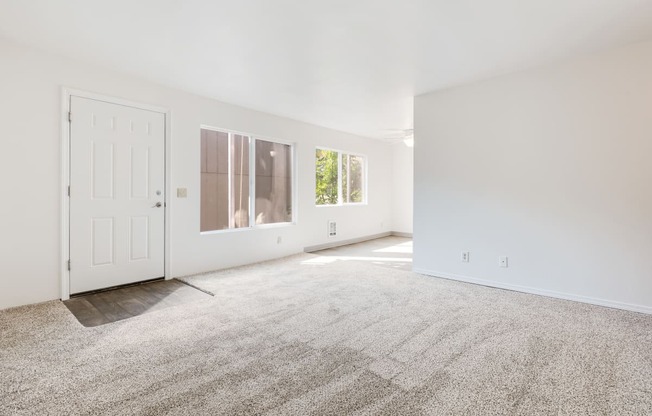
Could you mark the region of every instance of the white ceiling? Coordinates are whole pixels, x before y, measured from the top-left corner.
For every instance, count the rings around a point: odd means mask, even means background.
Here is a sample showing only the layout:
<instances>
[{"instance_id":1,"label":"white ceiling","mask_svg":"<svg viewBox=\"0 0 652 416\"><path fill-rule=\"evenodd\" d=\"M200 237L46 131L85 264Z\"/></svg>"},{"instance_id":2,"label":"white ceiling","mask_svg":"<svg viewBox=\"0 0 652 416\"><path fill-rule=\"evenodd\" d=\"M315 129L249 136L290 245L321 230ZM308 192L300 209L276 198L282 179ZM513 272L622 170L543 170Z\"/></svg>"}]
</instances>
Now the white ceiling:
<instances>
[{"instance_id":1,"label":"white ceiling","mask_svg":"<svg viewBox=\"0 0 652 416\"><path fill-rule=\"evenodd\" d=\"M652 0L279 0L0 0L0 35L9 38L216 99L368 137L390 136L390 130L412 128L412 96L571 56L652 38Z\"/></svg>"}]
</instances>

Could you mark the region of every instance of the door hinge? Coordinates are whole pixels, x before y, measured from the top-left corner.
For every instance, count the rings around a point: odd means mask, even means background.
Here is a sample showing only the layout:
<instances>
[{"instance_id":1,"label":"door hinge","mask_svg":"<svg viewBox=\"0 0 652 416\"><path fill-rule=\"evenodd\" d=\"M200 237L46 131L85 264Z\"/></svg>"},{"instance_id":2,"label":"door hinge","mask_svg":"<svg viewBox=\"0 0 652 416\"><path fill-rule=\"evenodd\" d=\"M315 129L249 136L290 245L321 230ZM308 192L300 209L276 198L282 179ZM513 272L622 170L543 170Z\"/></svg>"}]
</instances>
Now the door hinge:
<instances>
[{"instance_id":1,"label":"door hinge","mask_svg":"<svg viewBox=\"0 0 652 416\"><path fill-rule=\"evenodd\" d=\"M72 113L70 112L68 112L68 121L71 122L72 122Z\"/></svg>"},{"instance_id":2,"label":"door hinge","mask_svg":"<svg viewBox=\"0 0 652 416\"><path fill-rule=\"evenodd\" d=\"M71 188L69 185L67 188L67 194L69 198L71 195Z\"/></svg>"},{"instance_id":3,"label":"door hinge","mask_svg":"<svg viewBox=\"0 0 652 416\"><path fill-rule=\"evenodd\" d=\"M67 262L67 268L69 272L71 269L71 262L69 259Z\"/></svg>"}]
</instances>

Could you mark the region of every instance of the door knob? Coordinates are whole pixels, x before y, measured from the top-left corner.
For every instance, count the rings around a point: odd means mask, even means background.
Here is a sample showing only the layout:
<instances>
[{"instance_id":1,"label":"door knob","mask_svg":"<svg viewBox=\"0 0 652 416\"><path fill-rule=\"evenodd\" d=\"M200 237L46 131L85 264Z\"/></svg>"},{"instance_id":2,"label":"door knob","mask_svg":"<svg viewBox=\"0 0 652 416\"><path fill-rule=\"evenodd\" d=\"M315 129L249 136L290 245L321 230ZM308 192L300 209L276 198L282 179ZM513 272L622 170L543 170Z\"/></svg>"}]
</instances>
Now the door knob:
<instances>
[{"instance_id":1,"label":"door knob","mask_svg":"<svg viewBox=\"0 0 652 416\"><path fill-rule=\"evenodd\" d=\"M162 205L162 203L160 202L158 202L152 207L156 208L160 208Z\"/></svg>"}]
</instances>

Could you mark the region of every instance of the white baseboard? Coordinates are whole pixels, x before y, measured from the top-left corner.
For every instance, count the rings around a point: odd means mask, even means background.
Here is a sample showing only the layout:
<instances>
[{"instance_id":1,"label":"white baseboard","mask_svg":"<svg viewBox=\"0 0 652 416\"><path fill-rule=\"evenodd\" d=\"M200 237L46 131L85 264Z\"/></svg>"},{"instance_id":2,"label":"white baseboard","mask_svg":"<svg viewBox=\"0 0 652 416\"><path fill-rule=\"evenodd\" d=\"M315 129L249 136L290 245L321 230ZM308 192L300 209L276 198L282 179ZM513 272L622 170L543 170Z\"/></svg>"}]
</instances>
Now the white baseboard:
<instances>
[{"instance_id":1,"label":"white baseboard","mask_svg":"<svg viewBox=\"0 0 652 416\"><path fill-rule=\"evenodd\" d=\"M411 238L413 237L413 233L401 232L394 231L390 233L392 234L390 235L394 236L407 238Z\"/></svg>"},{"instance_id":2,"label":"white baseboard","mask_svg":"<svg viewBox=\"0 0 652 416\"><path fill-rule=\"evenodd\" d=\"M414 268L413 271L420 274L441 278L475 284L514 291L566 300L574 301L606 307L647 314L652 314L652 307L648 306L632 304L572 294L518 285L516 285L476 278L460 275Z\"/></svg>"},{"instance_id":3,"label":"white baseboard","mask_svg":"<svg viewBox=\"0 0 652 416\"><path fill-rule=\"evenodd\" d=\"M380 238L385 237L392 235L392 232L386 232L377 234L350 239L346 240L342 240L324 244L311 246L304 248L304 252L308 253L326 249L338 247L353 244L367 241Z\"/></svg>"}]
</instances>

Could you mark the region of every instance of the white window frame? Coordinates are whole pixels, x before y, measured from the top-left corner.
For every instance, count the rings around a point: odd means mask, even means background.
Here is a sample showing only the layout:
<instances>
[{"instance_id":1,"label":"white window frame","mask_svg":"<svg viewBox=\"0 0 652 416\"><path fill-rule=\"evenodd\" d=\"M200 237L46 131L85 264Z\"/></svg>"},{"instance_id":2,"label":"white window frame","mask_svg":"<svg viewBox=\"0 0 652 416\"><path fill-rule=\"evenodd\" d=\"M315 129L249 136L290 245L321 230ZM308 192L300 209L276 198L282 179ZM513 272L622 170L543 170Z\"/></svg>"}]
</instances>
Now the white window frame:
<instances>
[{"instance_id":1,"label":"white window frame","mask_svg":"<svg viewBox=\"0 0 652 416\"><path fill-rule=\"evenodd\" d=\"M336 152L338 153L338 200L337 204L326 204L320 205L316 203L316 194L314 200L315 206L319 208L347 206L361 206L368 205L368 159L367 155L360 153L335 149L321 146L316 146L313 154L313 158L318 150L322 150ZM364 159L364 164L362 172L362 176L363 200L360 202L344 202L342 191L342 155L345 154L360 157ZM312 189L316 190L316 182ZM313 159L313 167L316 160ZM314 176L316 178L316 172Z\"/></svg>"},{"instance_id":2,"label":"white window frame","mask_svg":"<svg viewBox=\"0 0 652 416\"><path fill-rule=\"evenodd\" d=\"M231 228L218 230L200 231L200 235L207 235L249 231L258 229L275 228L294 226L297 224L298 191L297 182L297 170L296 143L294 142L247 133L234 130L206 125L200 125L199 137L201 137L201 130L207 130L224 133L228 133L228 140L230 145L233 135L237 135L249 137L249 196L248 200L249 218L249 227ZM291 203L292 221L266 224L256 224L255 201L256 154L255 149L255 145L257 140L265 141L290 146L291 189L292 205ZM229 189L228 193L229 197L229 224L231 224L232 209L231 190L232 183L229 179L228 183ZM231 174L231 146L229 145L228 150L229 177ZM201 215L201 200L200 202L200 217Z\"/></svg>"}]
</instances>

